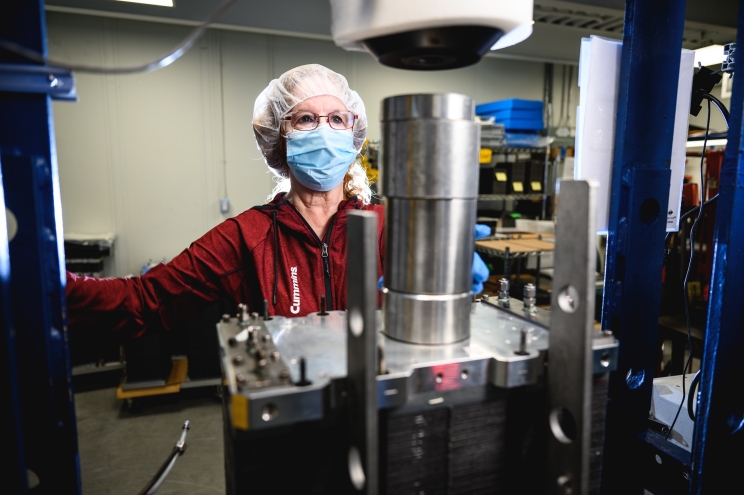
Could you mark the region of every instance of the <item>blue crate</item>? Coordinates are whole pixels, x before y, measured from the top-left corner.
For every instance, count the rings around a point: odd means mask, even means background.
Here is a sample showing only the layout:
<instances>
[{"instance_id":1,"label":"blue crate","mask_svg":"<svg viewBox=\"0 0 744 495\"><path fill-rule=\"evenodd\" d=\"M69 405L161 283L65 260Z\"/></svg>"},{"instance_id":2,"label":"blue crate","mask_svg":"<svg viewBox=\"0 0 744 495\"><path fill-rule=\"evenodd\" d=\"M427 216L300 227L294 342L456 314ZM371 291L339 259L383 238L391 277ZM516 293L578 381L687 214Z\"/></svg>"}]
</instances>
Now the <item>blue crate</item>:
<instances>
[{"instance_id":1,"label":"blue crate","mask_svg":"<svg viewBox=\"0 0 744 495\"><path fill-rule=\"evenodd\" d=\"M511 119L524 120L542 120L543 116L543 112L539 110L506 109L497 111L478 114L479 116L486 117L494 116L497 122Z\"/></svg>"},{"instance_id":2,"label":"blue crate","mask_svg":"<svg viewBox=\"0 0 744 495\"><path fill-rule=\"evenodd\" d=\"M543 102L536 100L508 99L481 104L476 106L476 114L479 115L491 113L504 110L527 110L538 111L542 116L543 108Z\"/></svg>"}]
</instances>

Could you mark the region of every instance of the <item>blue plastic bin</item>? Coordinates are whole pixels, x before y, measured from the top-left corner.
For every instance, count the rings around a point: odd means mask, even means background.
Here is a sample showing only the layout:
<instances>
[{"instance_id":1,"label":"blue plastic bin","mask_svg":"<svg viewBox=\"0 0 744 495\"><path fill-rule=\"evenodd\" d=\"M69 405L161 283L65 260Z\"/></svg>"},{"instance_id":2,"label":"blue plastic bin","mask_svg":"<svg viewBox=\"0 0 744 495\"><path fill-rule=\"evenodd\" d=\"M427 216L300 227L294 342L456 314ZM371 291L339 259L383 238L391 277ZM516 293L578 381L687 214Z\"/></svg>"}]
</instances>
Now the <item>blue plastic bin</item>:
<instances>
[{"instance_id":1,"label":"blue plastic bin","mask_svg":"<svg viewBox=\"0 0 744 495\"><path fill-rule=\"evenodd\" d=\"M544 102L536 100L510 99L507 99L481 104L476 106L476 114L478 115L487 114L499 111L508 110L528 110L539 111L542 116Z\"/></svg>"}]
</instances>

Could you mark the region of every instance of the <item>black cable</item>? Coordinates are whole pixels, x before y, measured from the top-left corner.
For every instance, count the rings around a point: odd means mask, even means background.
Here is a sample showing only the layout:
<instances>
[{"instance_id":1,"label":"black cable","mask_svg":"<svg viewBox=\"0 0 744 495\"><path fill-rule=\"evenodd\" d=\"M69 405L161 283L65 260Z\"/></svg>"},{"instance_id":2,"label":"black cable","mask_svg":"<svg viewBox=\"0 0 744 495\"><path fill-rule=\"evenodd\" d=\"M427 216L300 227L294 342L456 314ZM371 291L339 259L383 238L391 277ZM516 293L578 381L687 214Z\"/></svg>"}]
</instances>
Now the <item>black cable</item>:
<instances>
[{"instance_id":1,"label":"black cable","mask_svg":"<svg viewBox=\"0 0 744 495\"><path fill-rule=\"evenodd\" d=\"M190 423L187 419L182 426L182 431L179 439L166 459L154 476L143 489L139 493L139 495L147 495L154 494L168 475L174 464L176 459L185 452L186 447L185 440L190 427Z\"/></svg>"},{"instance_id":2,"label":"black cable","mask_svg":"<svg viewBox=\"0 0 744 495\"><path fill-rule=\"evenodd\" d=\"M687 341L689 349L689 354L684 366L682 374L682 390L683 396L673 421L664 439L668 439L673 430L685 401L686 394L685 383L685 375L693 355L693 350L691 336L691 329L689 309L688 286L689 275L694 257L694 243L695 229L702 215L703 207L698 209L698 214L691 228L690 237L690 258L684 280L683 286L685 311L687 331ZM711 100L707 98L708 104L708 113L707 118L706 131L700 163L700 168L701 186L703 182L703 166L710 127L710 118L711 114L710 109ZM700 203L703 204L703 187L700 188Z\"/></svg>"},{"instance_id":3,"label":"black cable","mask_svg":"<svg viewBox=\"0 0 744 495\"><path fill-rule=\"evenodd\" d=\"M704 94L703 98L714 104L718 109L721 113L723 117L728 129L729 125L730 114L728 110L724 104L719 99L714 96L710 94Z\"/></svg>"},{"instance_id":4,"label":"black cable","mask_svg":"<svg viewBox=\"0 0 744 495\"><path fill-rule=\"evenodd\" d=\"M157 60L145 64L121 67L105 67L86 65L77 65L48 59L41 54L35 51L8 40L0 39L0 47L7 51L14 53L32 61L55 67L63 70L102 74L129 74L153 71L168 66L187 52L203 34L208 26L212 23L238 0L227 0L218 7L199 25L186 36L171 52Z\"/></svg>"},{"instance_id":5,"label":"black cable","mask_svg":"<svg viewBox=\"0 0 744 495\"><path fill-rule=\"evenodd\" d=\"M680 217L680 223L685 220L690 216L695 213L701 208L704 208L710 204L718 200L720 194L717 194L700 206L696 206L685 213ZM668 232L665 238L665 250L668 249L668 245L671 238L674 234L674 232Z\"/></svg>"},{"instance_id":6,"label":"black cable","mask_svg":"<svg viewBox=\"0 0 744 495\"><path fill-rule=\"evenodd\" d=\"M687 407L688 411L688 415L692 421L695 421L695 413L693 409L693 404L695 403L697 395L696 390L700 380L701 376L701 369L694 376L690 386L690 391L688 395Z\"/></svg>"}]
</instances>

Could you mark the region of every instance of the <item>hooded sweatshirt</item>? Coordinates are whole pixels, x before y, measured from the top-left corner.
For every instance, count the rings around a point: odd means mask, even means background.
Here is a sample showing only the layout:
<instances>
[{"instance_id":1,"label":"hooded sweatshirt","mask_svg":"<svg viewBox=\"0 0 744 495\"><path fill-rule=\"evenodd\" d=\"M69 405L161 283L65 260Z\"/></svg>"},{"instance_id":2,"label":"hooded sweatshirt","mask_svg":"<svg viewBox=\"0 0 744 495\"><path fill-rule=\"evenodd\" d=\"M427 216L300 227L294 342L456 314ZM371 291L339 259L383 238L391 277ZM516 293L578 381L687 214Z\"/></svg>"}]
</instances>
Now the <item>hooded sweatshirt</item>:
<instances>
[{"instance_id":1,"label":"hooded sweatshirt","mask_svg":"<svg viewBox=\"0 0 744 495\"><path fill-rule=\"evenodd\" d=\"M221 223L168 263L158 265L139 277L100 279L76 276L68 272L66 289L69 327L73 331L95 328L107 328L116 332L123 338L140 336L153 327L170 329L197 315L216 302L225 299L247 304L251 312L262 312L264 299L268 301L269 314L293 317L320 311L320 296L326 294L327 310L346 310L347 211L352 210L368 210L378 213L378 276L382 276L383 256L383 207L375 205L365 205L357 198L340 202L338 211L332 218L324 239L320 239L293 205L285 201L283 192L269 204L257 206Z\"/></svg>"}]
</instances>

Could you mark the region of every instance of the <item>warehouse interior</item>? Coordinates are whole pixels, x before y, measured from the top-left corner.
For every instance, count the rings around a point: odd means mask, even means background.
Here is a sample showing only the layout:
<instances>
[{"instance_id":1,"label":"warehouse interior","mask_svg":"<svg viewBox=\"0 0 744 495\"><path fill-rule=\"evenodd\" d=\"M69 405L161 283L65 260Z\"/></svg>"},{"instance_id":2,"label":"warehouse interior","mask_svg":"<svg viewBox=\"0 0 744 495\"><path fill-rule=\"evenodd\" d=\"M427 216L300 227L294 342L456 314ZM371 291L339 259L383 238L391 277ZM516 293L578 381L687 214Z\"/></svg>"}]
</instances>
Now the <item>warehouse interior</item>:
<instances>
[{"instance_id":1,"label":"warehouse interior","mask_svg":"<svg viewBox=\"0 0 744 495\"><path fill-rule=\"evenodd\" d=\"M10 493L144 494L275 493L603 493L718 493L734 482L744 415L744 399L735 394L744 323L738 310L744 266L740 215L744 177L741 148L744 83L734 78L738 26L744 26L744 6L733 0L560 0L478 1L458 9L446 1L331 0L12 0L0 8L0 150L8 236L0 240L5 412L14 419L3 438L14 460L3 469ZM260 105L276 105L280 94L301 109L305 101L331 96L351 110L350 130L364 142L352 150L372 194L369 202L348 194L319 231L294 191L331 191L305 184L288 148L301 126L292 113L278 114L281 157L293 189L275 199L278 180L260 125ZM302 99L296 87L276 92L289 73L314 63L334 83ZM469 62L462 62L478 28L490 23L493 40L521 36L511 47L483 49ZM307 229L313 255L294 259L291 229ZM375 49L409 48L413 54L396 67ZM161 59L196 32L196 41L163 64ZM347 162L332 190L344 192L351 172ZM317 112L315 129L335 129L329 116ZM158 70L115 72L159 59ZM281 223L290 208L303 223ZM297 285L298 268L314 275ZM228 245L213 240L230 234L238 240Z\"/></svg>"}]
</instances>

